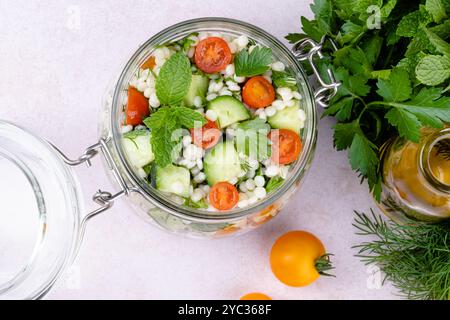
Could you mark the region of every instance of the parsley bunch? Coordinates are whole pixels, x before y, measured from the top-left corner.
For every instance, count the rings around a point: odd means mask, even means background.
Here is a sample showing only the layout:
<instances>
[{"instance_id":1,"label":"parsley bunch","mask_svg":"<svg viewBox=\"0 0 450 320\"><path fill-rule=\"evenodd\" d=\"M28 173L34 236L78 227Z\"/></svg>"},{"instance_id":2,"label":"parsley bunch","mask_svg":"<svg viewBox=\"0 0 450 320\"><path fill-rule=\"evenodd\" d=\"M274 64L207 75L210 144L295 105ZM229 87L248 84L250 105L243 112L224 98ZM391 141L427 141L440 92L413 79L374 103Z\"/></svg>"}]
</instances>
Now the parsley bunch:
<instances>
[{"instance_id":1,"label":"parsley bunch","mask_svg":"<svg viewBox=\"0 0 450 320\"><path fill-rule=\"evenodd\" d=\"M381 191L380 148L387 140L398 135L415 142L419 140L421 127L443 128L444 124L450 122L450 43L450 0L315 0L311 7L316 19L312 20L301 17L303 33L288 34L287 39L294 43L307 36L319 42L323 36L327 36L337 44L338 49L335 53L331 48L325 48L325 59L318 61L323 77L327 78L325 70L330 67L338 80L342 83L336 96L330 102L330 106L324 111L324 116L334 116L338 122L334 127L334 144L337 150L349 149L349 158L352 168L360 173L363 179L367 179L371 191L378 201Z\"/></svg>"}]
</instances>

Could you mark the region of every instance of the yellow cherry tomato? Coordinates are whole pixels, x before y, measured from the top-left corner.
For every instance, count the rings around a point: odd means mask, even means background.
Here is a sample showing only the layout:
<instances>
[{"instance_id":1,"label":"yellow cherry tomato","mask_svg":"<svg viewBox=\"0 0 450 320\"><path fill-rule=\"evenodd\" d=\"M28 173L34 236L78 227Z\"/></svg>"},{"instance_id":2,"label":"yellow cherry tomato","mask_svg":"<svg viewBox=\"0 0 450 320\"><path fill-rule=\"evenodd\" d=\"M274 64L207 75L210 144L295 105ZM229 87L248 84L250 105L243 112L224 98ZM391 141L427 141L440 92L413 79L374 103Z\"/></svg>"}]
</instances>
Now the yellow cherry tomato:
<instances>
[{"instance_id":1,"label":"yellow cherry tomato","mask_svg":"<svg viewBox=\"0 0 450 320\"><path fill-rule=\"evenodd\" d=\"M252 293L250 293L240 298L240 300L272 300L270 297L264 294L256 292Z\"/></svg>"},{"instance_id":2,"label":"yellow cherry tomato","mask_svg":"<svg viewBox=\"0 0 450 320\"><path fill-rule=\"evenodd\" d=\"M325 255L325 248L319 239L310 233L305 231L291 231L277 239L272 248L270 255L270 262L273 273L280 281L289 286L298 287L309 285L320 277L320 273L316 268L316 260Z\"/></svg>"}]
</instances>

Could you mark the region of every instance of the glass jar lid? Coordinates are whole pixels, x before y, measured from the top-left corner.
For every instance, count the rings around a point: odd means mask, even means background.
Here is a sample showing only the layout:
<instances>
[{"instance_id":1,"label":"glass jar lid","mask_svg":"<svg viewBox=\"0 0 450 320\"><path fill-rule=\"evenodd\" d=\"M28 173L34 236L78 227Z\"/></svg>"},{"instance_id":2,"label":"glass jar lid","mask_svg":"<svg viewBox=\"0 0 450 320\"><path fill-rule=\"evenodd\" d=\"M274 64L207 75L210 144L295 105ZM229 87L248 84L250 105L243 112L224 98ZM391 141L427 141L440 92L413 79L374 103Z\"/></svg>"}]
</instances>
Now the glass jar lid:
<instances>
[{"instance_id":1,"label":"glass jar lid","mask_svg":"<svg viewBox=\"0 0 450 320\"><path fill-rule=\"evenodd\" d=\"M77 181L72 171L62 160L50 144L25 130L7 122L0 121L0 198L2 205L0 212L0 299L37 299L48 291L61 274L66 266L71 263L76 251L79 235L80 193Z\"/></svg>"}]
</instances>

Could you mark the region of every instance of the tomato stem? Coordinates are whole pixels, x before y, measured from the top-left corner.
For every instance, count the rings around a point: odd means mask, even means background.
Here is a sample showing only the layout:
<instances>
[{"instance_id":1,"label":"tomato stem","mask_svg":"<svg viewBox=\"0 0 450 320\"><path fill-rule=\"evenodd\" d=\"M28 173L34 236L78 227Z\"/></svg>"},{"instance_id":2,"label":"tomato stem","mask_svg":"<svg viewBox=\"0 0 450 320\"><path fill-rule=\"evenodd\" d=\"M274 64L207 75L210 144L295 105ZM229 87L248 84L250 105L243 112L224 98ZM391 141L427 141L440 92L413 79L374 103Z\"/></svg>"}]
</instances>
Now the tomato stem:
<instances>
[{"instance_id":1,"label":"tomato stem","mask_svg":"<svg viewBox=\"0 0 450 320\"><path fill-rule=\"evenodd\" d=\"M330 259L330 257L334 255L330 253L325 253L325 254L321 256L315 260L315 267L319 274L325 276L335 277L336 276L327 272L334 269L334 268Z\"/></svg>"}]
</instances>

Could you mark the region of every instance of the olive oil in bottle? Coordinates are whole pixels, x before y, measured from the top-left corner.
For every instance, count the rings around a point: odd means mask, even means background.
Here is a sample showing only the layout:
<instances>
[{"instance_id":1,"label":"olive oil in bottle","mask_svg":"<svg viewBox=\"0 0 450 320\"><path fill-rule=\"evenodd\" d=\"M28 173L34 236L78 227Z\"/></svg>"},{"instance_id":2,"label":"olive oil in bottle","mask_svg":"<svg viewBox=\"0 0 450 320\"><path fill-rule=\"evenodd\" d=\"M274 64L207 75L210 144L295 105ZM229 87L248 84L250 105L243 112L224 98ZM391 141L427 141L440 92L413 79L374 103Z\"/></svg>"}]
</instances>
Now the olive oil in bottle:
<instances>
[{"instance_id":1,"label":"olive oil in bottle","mask_svg":"<svg viewBox=\"0 0 450 320\"><path fill-rule=\"evenodd\" d=\"M393 219L401 223L413 220L436 222L450 217L450 127L442 130L430 129L423 129L419 143L415 143L401 138L394 139L386 144L383 148L382 156L383 176L383 189L381 201L379 205L383 212Z\"/></svg>"}]
</instances>

